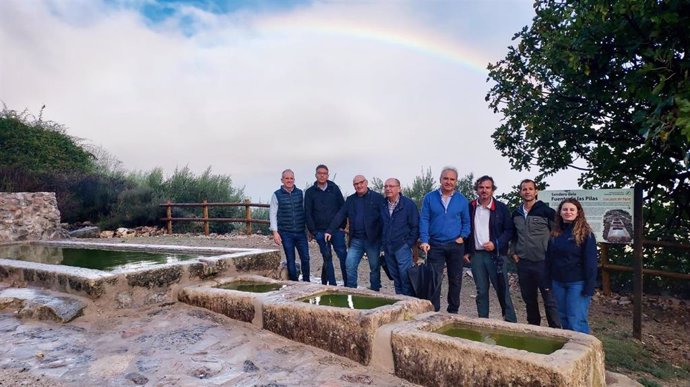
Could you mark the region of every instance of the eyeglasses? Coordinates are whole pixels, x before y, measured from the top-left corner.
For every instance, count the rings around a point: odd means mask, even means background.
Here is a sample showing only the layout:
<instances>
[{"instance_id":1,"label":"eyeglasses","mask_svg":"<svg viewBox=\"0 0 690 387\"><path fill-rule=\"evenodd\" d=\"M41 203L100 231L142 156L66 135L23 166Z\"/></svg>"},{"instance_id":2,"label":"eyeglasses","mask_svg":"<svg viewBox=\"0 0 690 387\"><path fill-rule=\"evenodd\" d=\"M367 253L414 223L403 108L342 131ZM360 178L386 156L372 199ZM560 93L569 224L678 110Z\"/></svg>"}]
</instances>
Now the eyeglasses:
<instances>
[{"instance_id":1,"label":"eyeglasses","mask_svg":"<svg viewBox=\"0 0 690 387\"><path fill-rule=\"evenodd\" d=\"M384 185L384 188L392 188L399 187L399 185Z\"/></svg>"},{"instance_id":2,"label":"eyeglasses","mask_svg":"<svg viewBox=\"0 0 690 387\"><path fill-rule=\"evenodd\" d=\"M367 182L365 181L367 180L361 180L363 181L353 182L353 186L356 186L361 185Z\"/></svg>"}]
</instances>

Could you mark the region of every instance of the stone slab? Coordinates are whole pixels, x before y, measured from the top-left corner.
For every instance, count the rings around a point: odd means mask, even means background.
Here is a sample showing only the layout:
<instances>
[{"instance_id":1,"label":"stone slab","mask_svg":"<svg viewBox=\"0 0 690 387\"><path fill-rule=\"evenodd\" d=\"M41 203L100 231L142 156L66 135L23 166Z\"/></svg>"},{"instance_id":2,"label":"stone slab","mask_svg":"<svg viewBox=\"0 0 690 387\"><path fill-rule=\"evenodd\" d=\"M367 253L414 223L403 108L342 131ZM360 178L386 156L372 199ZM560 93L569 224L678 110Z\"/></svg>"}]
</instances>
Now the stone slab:
<instances>
[{"instance_id":1,"label":"stone slab","mask_svg":"<svg viewBox=\"0 0 690 387\"><path fill-rule=\"evenodd\" d=\"M63 323L69 322L82 315L87 305L80 300L73 298L62 296L57 296L41 290L22 288L7 288L0 291L0 309L11 307L17 308L19 316L23 318L31 318L39 320L51 320Z\"/></svg>"}]
</instances>

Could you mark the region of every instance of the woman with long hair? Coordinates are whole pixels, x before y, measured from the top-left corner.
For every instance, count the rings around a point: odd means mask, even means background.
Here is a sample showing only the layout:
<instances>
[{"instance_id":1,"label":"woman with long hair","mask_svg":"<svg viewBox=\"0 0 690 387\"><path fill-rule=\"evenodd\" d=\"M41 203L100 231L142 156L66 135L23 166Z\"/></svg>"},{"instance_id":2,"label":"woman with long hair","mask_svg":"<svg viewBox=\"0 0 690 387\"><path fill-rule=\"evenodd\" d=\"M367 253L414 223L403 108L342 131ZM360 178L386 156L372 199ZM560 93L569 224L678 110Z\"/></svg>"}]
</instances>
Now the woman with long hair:
<instances>
[{"instance_id":1,"label":"woman with long hair","mask_svg":"<svg viewBox=\"0 0 690 387\"><path fill-rule=\"evenodd\" d=\"M594 292L596 281L598 256L595 237L590 226L587 222L583 208L579 201L574 198L567 198L559 204L547 251L545 264L547 269L547 274L557 305L563 328L585 333L589 333L588 315L589 305Z\"/></svg>"}]
</instances>

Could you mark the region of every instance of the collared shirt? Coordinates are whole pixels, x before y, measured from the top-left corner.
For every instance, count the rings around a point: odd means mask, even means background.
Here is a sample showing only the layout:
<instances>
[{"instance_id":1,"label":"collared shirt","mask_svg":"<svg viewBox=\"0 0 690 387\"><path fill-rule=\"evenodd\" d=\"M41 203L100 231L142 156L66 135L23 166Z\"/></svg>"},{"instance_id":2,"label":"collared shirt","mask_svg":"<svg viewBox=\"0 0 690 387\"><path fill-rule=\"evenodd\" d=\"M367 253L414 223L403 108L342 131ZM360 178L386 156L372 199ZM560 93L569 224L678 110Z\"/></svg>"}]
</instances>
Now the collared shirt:
<instances>
[{"instance_id":1,"label":"collared shirt","mask_svg":"<svg viewBox=\"0 0 690 387\"><path fill-rule=\"evenodd\" d=\"M453 194L447 196L443 194L443 192L440 188L439 191L444 208L447 212L448 208L448 206L453 195Z\"/></svg>"},{"instance_id":2,"label":"collared shirt","mask_svg":"<svg viewBox=\"0 0 690 387\"><path fill-rule=\"evenodd\" d=\"M387 200L388 209L389 215L393 216L392 215L392 214L395 208L398 204L400 200L400 196L399 195L395 202L391 203L391 202Z\"/></svg>"},{"instance_id":3,"label":"collared shirt","mask_svg":"<svg viewBox=\"0 0 690 387\"><path fill-rule=\"evenodd\" d=\"M490 235L489 224L491 212L490 208L492 207L493 201L493 197L489 203L485 208L478 200L474 218L474 230L475 250L484 250L483 244L484 244L490 241Z\"/></svg>"}]
</instances>

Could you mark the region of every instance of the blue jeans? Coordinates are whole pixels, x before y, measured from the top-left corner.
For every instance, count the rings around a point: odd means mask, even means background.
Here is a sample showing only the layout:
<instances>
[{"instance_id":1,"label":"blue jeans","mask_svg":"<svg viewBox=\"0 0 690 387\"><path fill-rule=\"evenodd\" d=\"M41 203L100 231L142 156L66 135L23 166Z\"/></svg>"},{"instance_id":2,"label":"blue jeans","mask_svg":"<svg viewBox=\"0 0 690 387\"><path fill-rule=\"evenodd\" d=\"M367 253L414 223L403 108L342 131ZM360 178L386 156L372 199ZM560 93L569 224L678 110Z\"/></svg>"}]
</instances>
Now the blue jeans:
<instances>
[{"instance_id":1,"label":"blue jeans","mask_svg":"<svg viewBox=\"0 0 690 387\"><path fill-rule=\"evenodd\" d=\"M498 272L494 254L484 251L478 250L471 256L471 268L476 287L476 301L478 316L481 318L488 318L489 314L489 283L491 283L496 292L502 312L502 315L505 321L513 322L517 322L516 316L509 290L508 283L506 266L506 256L497 257L503 261L500 279Z\"/></svg>"},{"instance_id":2,"label":"blue jeans","mask_svg":"<svg viewBox=\"0 0 690 387\"><path fill-rule=\"evenodd\" d=\"M393 280L396 295L397 294L401 294L409 296L413 296L412 284L408 275L408 269L413 266L412 251L405 243L404 245L394 252L387 251L385 255L386 265Z\"/></svg>"},{"instance_id":3,"label":"blue jeans","mask_svg":"<svg viewBox=\"0 0 690 387\"><path fill-rule=\"evenodd\" d=\"M365 239L351 239L349 248L346 259L347 280L346 287L356 288L358 279L358 266L365 252L367 253L370 270L370 288L378 292L381 286L379 257L380 253L380 242L374 243L369 242Z\"/></svg>"},{"instance_id":4,"label":"blue jeans","mask_svg":"<svg viewBox=\"0 0 690 387\"><path fill-rule=\"evenodd\" d=\"M305 232L288 232L279 230L278 232L281 238L284 251L286 256L289 280L298 281L298 276L295 263L295 248L300 256L302 276L303 281L308 282L310 277L308 240Z\"/></svg>"},{"instance_id":5,"label":"blue jeans","mask_svg":"<svg viewBox=\"0 0 690 387\"><path fill-rule=\"evenodd\" d=\"M330 241L325 241L324 232L320 231L316 232L314 236L319 246L324 262L325 276L322 270L322 284L336 285L335 271L333 261L332 247L335 251L340 263L344 283L347 283L346 266L346 261L347 251L344 232L339 230L332 233Z\"/></svg>"},{"instance_id":6,"label":"blue jeans","mask_svg":"<svg viewBox=\"0 0 690 387\"><path fill-rule=\"evenodd\" d=\"M462 282L464 255L464 244L459 244L454 241L444 244L440 244L430 243L431 247L427 255L428 262L432 265L439 281L438 289L432 297L431 301L436 311L440 311L440 294L441 288L440 283L442 280L444 266L447 266L449 286L447 299L448 303L447 312L457 314L460 306L460 294Z\"/></svg>"},{"instance_id":7,"label":"blue jeans","mask_svg":"<svg viewBox=\"0 0 690 387\"><path fill-rule=\"evenodd\" d=\"M532 261L521 259L517 262L518 278L522 297L525 303L528 323L532 325L540 325L541 319L538 300L538 291L542 295L547 322L549 327L558 328L562 327L555 299L552 290L547 290L550 284L545 284L545 261Z\"/></svg>"},{"instance_id":8,"label":"blue jeans","mask_svg":"<svg viewBox=\"0 0 690 387\"><path fill-rule=\"evenodd\" d=\"M589 334L590 331L588 323L588 312L591 296L585 296L581 294L584 288L584 281L580 281L564 283L553 280L552 285L553 293L556 300L558 310L563 328L575 331Z\"/></svg>"}]
</instances>

